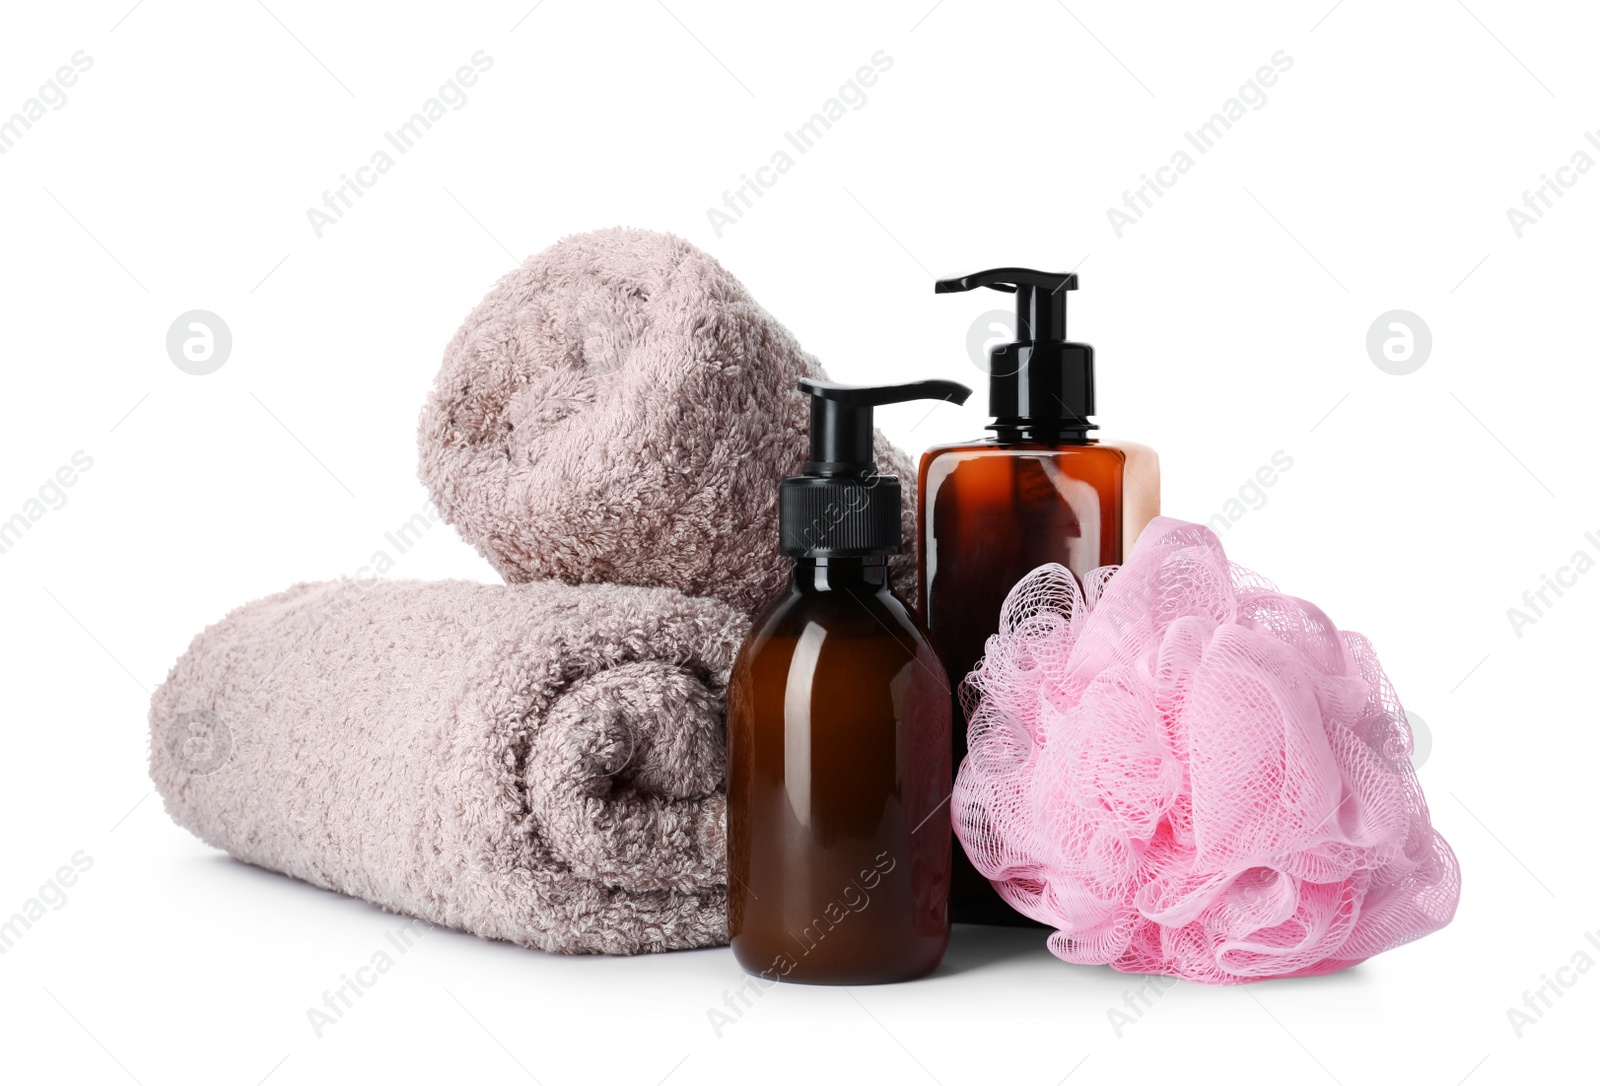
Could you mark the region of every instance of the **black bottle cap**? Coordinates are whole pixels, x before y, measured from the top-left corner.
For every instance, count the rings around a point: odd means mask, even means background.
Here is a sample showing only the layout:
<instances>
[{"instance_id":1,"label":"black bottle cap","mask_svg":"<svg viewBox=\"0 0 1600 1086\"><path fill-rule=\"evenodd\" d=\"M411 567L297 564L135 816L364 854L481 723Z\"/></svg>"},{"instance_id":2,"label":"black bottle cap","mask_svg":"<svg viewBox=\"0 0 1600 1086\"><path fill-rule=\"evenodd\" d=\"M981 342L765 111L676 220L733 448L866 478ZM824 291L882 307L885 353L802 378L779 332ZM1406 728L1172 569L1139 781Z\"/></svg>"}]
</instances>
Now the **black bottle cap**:
<instances>
[{"instance_id":1,"label":"black bottle cap","mask_svg":"<svg viewBox=\"0 0 1600 1086\"><path fill-rule=\"evenodd\" d=\"M983 287L1016 294L1016 341L995 346L989 355L989 413L995 421L988 427L999 431L1026 430L1082 433L1098 427L1089 418L1095 413L1093 346L1066 341L1066 292L1078 289L1076 273L1051 273L1023 268L999 268L935 282L935 293L956 293Z\"/></svg>"},{"instance_id":2,"label":"black bottle cap","mask_svg":"<svg viewBox=\"0 0 1600 1086\"><path fill-rule=\"evenodd\" d=\"M799 476L786 478L780 488L780 547L783 553L797 557L881 556L899 552L901 541L901 487L897 476L880 474L873 458L873 407L921 399L937 399L963 404L972 390L953 381L933 380L890 386L851 386L802 378L797 387L811 397L810 457Z\"/></svg>"}]
</instances>

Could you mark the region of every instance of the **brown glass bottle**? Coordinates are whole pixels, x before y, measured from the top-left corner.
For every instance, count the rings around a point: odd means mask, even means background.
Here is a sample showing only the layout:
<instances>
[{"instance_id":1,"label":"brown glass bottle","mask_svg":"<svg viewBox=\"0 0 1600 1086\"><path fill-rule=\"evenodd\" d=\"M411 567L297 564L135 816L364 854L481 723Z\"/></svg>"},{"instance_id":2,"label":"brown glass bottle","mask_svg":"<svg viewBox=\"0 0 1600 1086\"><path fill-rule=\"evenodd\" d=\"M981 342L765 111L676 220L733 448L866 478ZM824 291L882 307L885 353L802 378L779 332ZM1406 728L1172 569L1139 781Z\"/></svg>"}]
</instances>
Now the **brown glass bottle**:
<instances>
[{"instance_id":1,"label":"brown glass bottle","mask_svg":"<svg viewBox=\"0 0 1600 1086\"><path fill-rule=\"evenodd\" d=\"M950 787L950 690L945 674L918 620L890 590L883 557L798 558L789 587L759 618L735 665L728 693L729 760L728 838L730 942L740 967L770 981L849 984L907 981L930 973L943 958L949 935L948 899L951 859L948 802Z\"/></svg>"},{"instance_id":2,"label":"brown glass bottle","mask_svg":"<svg viewBox=\"0 0 1600 1086\"><path fill-rule=\"evenodd\" d=\"M953 765L959 766L967 751L966 723L959 700L959 684L983 658L987 638L998 631L1000 610L1013 585L1039 565L1053 562L1065 565L1080 578L1098 566L1119 563L1144 524L1159 512L1159 479L1155 452L1134 443L1108 444L1075 434L1044 442L1023 430L998 439L935 447L924 453L919 469L919 600L931 636L954 688L952 742ZM958 846L952 872L952 918L960 923L1023 924L1026 920L1007 906Z\"/></svg>"},{"instance_id":3,"label":"brown glass bottle","mask_svg":"<svg viewBox=\"0 0 1600 1086\"><path fill-rule=\"evenodd\" d=\"M953 756L958 769L967 752L967 726L959 698L960 684L984 656L987 638L997 632L1003 600L1020 579L1043 563L1063 564L1079 578L1098 566L1121 563L1146 523L1160 512L1157 455L1143 445L1103 443L1090 436L1095 412L1094 348L1067 339L1066 295L1079 287L1077 275L1022 268L997 268L935 283L935 293L959 293L984 287L1016 294L1016 340L992 347L988 360L991 440L936 447L923 455L919 473L919 602L931 636L957 692L953 708ZM951 913L956 922L1023 924L1030 922L1008 907L958 847L953 870Z\"/></svg>"}]
</instances>

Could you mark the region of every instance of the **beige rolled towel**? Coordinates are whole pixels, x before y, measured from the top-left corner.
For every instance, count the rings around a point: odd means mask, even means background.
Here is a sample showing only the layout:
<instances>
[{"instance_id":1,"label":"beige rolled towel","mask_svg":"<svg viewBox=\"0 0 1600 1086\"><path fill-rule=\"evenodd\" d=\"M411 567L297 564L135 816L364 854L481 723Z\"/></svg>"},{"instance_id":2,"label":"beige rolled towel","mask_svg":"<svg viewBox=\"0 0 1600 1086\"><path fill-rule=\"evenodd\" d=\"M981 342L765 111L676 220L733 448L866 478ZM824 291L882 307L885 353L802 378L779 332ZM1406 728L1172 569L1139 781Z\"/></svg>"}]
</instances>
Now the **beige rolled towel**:
<instances>
[{"instance_id":1,"label":"beige rolled towel","mask_svg":"<svg viewBox=\"0 0 1600 1086\"><path fill-rule=\"evenodd\" d=\"M444 516L510 583L540 579L669 586L753 613L786 583L791 563L778 552L778 485L785 476L799 473L808 455L809 404L796 387L799 377L826 378L820 363L711 256L674 235L616 227L564 238L503 277L466 319L449 344L419 425L420 475ZM902 480L904 547L891 563L895 586L909 601L915 596L915 468L880 432L874 446L878 466Z\"/></svg>"},{"instance_id":2,"label":"beige rolled towel","mask_svg":"<svg viewBox=\"0 0 1600 1086\"><path fill-rule=\"evenodd\" d=\"M239 608L198 636L151 700L151 775L174 821L239 859L466 932L559 952L624 954L723 944L726 940L724 690L747 620L728 605L666 589L552 583L494 586L463 582L343 581L301 585Z\"/></svg>"}]
</instances>

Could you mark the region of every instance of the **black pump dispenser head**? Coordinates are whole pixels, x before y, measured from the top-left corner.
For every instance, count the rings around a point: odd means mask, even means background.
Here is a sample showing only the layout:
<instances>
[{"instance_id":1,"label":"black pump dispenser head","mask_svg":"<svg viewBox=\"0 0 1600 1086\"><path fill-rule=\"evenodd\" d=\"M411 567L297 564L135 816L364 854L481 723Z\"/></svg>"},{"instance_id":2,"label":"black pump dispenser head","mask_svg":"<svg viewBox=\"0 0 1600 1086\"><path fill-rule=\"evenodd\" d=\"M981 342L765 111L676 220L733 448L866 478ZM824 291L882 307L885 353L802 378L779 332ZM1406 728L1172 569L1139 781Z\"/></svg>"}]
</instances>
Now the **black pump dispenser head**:
<instances>
[{"instance_id":1,"label":"black pump dispenser head","mask_svg":"<svg viewBox=\"0 0 1600 1086\"><path fill-rule=\"evenodd\" d=\"M810 457L799 476L788 477L780 486L780 549L793 557L869 557L898 553L901 542L901 487L897 476L879 474L873 456L873 407L921 399L945 400L961 405L972 391L957 382L934 380L887 386L853 386L802 378L797 387L811 397Z\"/></svg>"},{"instance_id":2,"label":"black pump dispenser head","mask_svg":"<svg viewBox=\"0 0 1600 1086\"><path fill-rule=\"evenodd\" d=\"M1016 341L993 347L989 357L989 413L994 420L989 427L1001 433L1036 432L1043 436L1070 434L1082 435L1098 426L1089 420L1095 412L1093 346L1066 341L1066 292L1079 288L1076 273L1051 273L1023 268L997 268L958 278L937 280L934 293L956 293L983 287L1016 294Z\"/></svg>"}]
</instances>

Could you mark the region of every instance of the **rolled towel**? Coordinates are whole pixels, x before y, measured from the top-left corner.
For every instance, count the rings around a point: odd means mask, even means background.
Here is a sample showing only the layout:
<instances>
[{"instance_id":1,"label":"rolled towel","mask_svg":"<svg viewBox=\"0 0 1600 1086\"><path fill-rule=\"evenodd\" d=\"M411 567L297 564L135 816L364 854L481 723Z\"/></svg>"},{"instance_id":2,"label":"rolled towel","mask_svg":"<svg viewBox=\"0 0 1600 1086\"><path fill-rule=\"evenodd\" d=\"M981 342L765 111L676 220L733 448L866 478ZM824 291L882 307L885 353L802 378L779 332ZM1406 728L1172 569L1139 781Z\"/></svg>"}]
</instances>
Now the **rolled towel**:
<instances>
[{"instance_id":1,"label":"rolled towel","mask_svg":"<svg viewBox=\"0 0 1600 1086\"><path fill-rule=\"evenodd\" d=\"M753 612L784 583L789 566L777 550L777 487L807 460L808 404L796 387L798 377L825 377L819 363L710 256L677 236L617 228L570 236L529 259L494 286L452 339L420 423L421 476L446 519L512 583L540 579L669 586ZM909 459L878 433L874 442L878 464L902 478L904 538L915 539L915 476ZM910 547L892 563L896 587L910 600L916 584Z\"/></svg>"},{"instance_id":2,"label":"rolled towel","mask_svg":"<svg viewBox=\"0 0 1600 1086\"><path fill-rule=\"evenodd\" d=\"M465 582L343 581L304 584L239 608L198 636L151 699L151 775L174 821L239 859L449 927L552 951L628 954L726 943L724 691L747 620L728 606L665 589L551 583L496 587Z\"/></svg>"}]
</instances>

